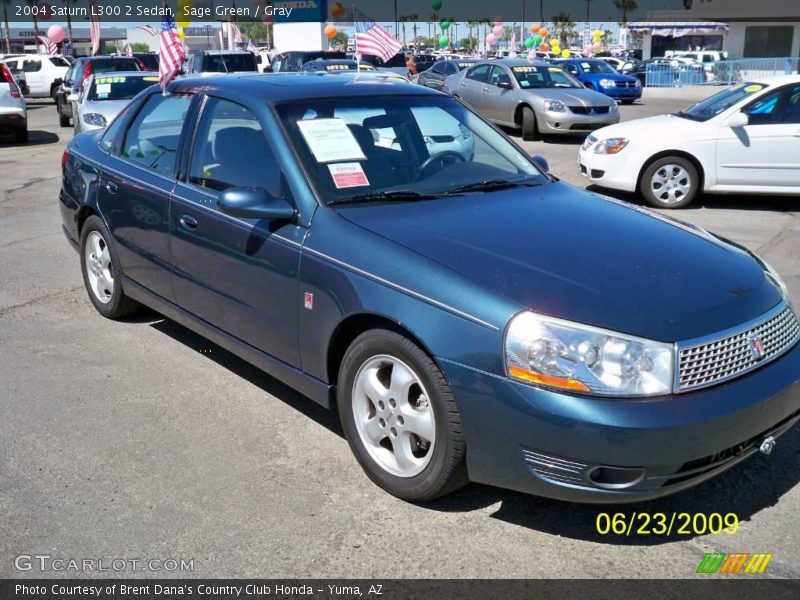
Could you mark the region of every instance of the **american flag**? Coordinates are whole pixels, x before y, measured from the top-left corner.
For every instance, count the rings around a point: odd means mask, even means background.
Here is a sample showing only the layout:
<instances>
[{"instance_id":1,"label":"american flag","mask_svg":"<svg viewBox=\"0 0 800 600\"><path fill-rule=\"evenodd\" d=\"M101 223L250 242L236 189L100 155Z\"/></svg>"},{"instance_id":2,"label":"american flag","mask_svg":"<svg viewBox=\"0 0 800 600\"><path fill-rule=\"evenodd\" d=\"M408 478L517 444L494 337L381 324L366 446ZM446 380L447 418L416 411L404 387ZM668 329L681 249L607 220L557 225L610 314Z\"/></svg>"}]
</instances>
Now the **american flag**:
<instances>
[{"instance_id":1,"label":"american flag","mask_svg":"<svg viewBox=\"0 0 800 600\"><path fill-rule=\"evenodd\" d=\"M140 25L135 28L140 29L149 34L152 36L158 35L156 29L149 25Z\"/></svg>"},{"instance_id":2,"label":"american flag","mask_svg":"<svg viewBox=\"0 0 800 600\"><path fill-rule=\"evenodd\" d=\"M37 40L44 50L45 54L57 54L57 46L48 36L37 36Z\"/></svg>"},{"instance_id":3,"label":"american flag","mask_svg":"<svg viewBox=\"0 0 800 600\"><path fill-rule=\"evenodd\" d=\"M89 4L91 8L90 27L91 55L96 55L100 47L100 27L99 12L97 9L97 5L96 0L90 0Z\"/></svg>"},{"instance_id":4,"label":"american flag","mask_svg":"<svg viewBox=\"0 0 800 600\"><path fill-rule=\"evenodd\" d=\"M402 49L402 44L385 30L359 10L354 8L353 13L356 30L356 54L361 55L372 55L380 57L385 63Z\"/></svg>"},{"instance_id":5,"label":"american flag","mask_svg":"<svg viewBox=\"0 0 800 600\"><path fill-rule=\"evenodd\" d=\"M229 30L234 46L238 49L243 43L243 39L241 31L238 27L234 22L229 22Z\"/></svg>"},{"instance_id":6,"label":"american flag","mask_svg":"<svg viewBox=\"0 0 800 600\"><path fill-rule=\"evenodd\" d=\"M161 26L160 41L159 84L166 93L166 87L177 74L180 70L182 64L185 59L185 54L184 47L179 37L176 24L170 16L165 16Z\"/></svg>"}]
</instances>

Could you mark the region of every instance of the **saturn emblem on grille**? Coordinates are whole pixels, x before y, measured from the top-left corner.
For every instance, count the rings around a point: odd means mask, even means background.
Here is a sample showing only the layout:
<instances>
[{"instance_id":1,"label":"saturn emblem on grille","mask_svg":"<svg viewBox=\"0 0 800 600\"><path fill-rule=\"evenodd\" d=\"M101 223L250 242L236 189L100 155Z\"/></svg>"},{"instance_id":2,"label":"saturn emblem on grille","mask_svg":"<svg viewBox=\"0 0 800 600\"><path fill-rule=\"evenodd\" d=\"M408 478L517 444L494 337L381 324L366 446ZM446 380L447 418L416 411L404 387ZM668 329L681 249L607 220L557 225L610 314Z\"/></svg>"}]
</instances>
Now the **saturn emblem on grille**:
<instances>
[{"instance_id":1,"label":"saturn emblem on grille","mask_svg":"<svg viewBox=\"0 0 800 600\"><path fill-rule=\"evenodd\" d=\"M748 337L749 346L752 354L756 361L760 361L765 356L762 338L760 334L755 333L751 333Z\"/></svg>"}]
</instances>

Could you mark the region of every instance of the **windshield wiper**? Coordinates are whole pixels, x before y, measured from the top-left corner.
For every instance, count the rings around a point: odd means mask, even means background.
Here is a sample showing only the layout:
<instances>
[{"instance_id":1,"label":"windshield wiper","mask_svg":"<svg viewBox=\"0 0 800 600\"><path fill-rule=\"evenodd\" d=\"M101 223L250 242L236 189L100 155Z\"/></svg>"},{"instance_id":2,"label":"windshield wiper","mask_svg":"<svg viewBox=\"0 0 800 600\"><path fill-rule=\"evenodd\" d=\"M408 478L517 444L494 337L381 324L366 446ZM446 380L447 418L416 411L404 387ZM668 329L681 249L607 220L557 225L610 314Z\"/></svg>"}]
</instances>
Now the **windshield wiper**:
<instances>
[{"instance_id":1,"label":"windshield wiper","mask_svg":"<svg viewBox=\"0 0 800 600\"><path fill-rule=\"evenodd\" d=\"M491 179L469 184L455 188L446 192L447 195L476 191L490 191L510 188L515 187L534 187L542 185L538 182L526 181L513 181L502 179Z\"/></svg>"},{"instance_id":2,"label":"windshield wiper","mask_svg":"<svg viewBox=\"0 0 800 600\"><path fill-rule=\"evenodd\" d=\"M440 195L423 193L411 190L392 190L388 191L358 195L347 198L335 199L328 202L328 206L356 203L360 203L378 201L417 201L435 199L440 197Z\"/></svg>"}]
</instances>

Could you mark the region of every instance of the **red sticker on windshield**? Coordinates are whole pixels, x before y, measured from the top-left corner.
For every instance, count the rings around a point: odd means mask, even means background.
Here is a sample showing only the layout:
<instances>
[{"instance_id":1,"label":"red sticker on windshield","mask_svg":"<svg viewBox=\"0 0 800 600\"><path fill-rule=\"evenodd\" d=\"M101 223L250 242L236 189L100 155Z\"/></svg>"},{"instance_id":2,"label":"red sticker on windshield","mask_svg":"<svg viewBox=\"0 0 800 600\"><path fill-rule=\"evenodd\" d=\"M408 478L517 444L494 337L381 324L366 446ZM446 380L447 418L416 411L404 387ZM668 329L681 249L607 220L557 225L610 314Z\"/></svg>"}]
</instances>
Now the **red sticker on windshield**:
<instances>
[{"instance_id":1,"label":"red sticker on windshield","mask_svg":"<svg viewBox=\"0 0 800 600\"><path fill-rule=\"evenodd\" d=\"M360 163L355 162L351 163L328 164L336 188L340 189L356 187L369 186L370 184Z\"/></svg>"}]
</instances>

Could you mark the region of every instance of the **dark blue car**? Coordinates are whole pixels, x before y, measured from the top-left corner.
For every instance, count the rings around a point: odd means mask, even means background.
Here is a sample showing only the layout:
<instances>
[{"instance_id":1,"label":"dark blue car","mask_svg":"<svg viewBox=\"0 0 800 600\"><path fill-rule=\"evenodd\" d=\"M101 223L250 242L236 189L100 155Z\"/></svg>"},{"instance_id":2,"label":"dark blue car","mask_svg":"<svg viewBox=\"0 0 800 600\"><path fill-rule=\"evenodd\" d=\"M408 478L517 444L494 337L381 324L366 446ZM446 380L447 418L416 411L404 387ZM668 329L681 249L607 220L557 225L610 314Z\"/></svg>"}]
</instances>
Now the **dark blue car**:
<instances>
[{"instance_id":1,"label":"dark blue car","mask_svg":"<svg viewBox=\"0 0 800 600\"><path fill-rule=\"evenodd\" d=\"M363 470L382 488L402 498L419 502L447 493L471 480L573 501L614 502L658 497L697 484L761 450L765 453L800 416L800 328L779 275L750 251L706 232L561 183L493 126L456 100L418 85L345 77L231 75L173 81L166 96L156 88L141 93L104 132L77 135L65 149L60 204L66 238L77 248L89 298L101 315L116 320L145 304L236 354L325 406L338 406L344 432ZM474 152L466 156L421 133L419 118L448 123L474 141Z\"/></svg>"},{"instance_id":2,"label":"dark blue car","mask_svg":"<svg viewBox=\"0 0 800 600\"><path fill-rule=\"evenodd\" d=\"M635 77L618 73L613 67L603 60L584 58L582 59L571 59L555 61L559 66L574 76L588 87L626 104L631 104L642 96L642 86L640 81Z\"/></svg>"}]
</instances>

